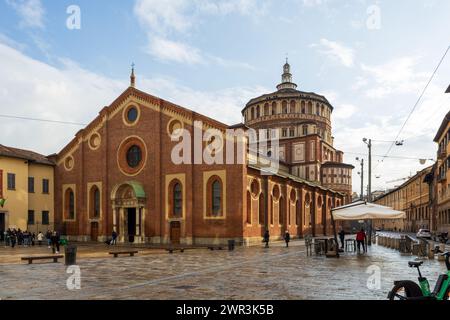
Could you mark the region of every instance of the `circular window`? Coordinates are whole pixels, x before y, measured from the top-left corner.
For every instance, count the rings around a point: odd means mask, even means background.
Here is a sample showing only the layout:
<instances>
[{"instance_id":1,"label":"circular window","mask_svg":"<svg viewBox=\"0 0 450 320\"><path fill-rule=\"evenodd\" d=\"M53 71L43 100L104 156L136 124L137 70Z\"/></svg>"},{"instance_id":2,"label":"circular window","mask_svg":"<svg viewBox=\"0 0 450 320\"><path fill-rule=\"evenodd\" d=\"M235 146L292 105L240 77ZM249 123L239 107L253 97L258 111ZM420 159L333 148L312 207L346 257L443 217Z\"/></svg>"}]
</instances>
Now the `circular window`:
<instances>
[{"instance_id":1,"label":"circular window","mask_svg":"<svg viewBox=\"0 0 450 320\"><path fill-rule=\"evenodd\" d=\"M89 146L92 150L96 150L100 145L101 141L101 138L99 134L98 133L93 133L89 139Z\"/></svg>"},{"instance_id":2,"label":"circular window","mask_svg":"<svg viewBox=\"0 0 450 320\"><path fill-rule=\"evenodd\" d=\"M292 189L290 193L290 198L291 202L295 202L296 198L296 193L295 189Z\"/></svg>"},{"instance_id":3,"label":"circular window","mask_svg":"<svg viewBox=\"0 0 450 320\"><path fill-rule=\"evenodd\" d=\"M274 199L274 200L278 200L280 196L280 190L278 185L275 185L272 192Z\"/></svg>"},{"instance_id":4,"label":"circular window","mask_svg":"<svg viewBox=\"0 0 450 320\"><path fill-rule=\"evenodd\" d=\"M256 197L257 197L260 191L259 182L257 180L253 180L251 184L251 191L253 196Z\"/></svg>"},{"instance_id":5,"label":"circular window","mask_svg":"<svg viewBox=\"0 0 450 320\"><path fill-rule=\"evenodd\" d=\"M136 145L133 145L128 149L127 154L126 156L128 165L132 168L137 168L142 160L142 153L140 147Z\"/></svg>"},{"instance_id":6,"label":"circular window","mask_svg":"<svg viewBox=\"0 0 450 320\"><path fill-rule=\"evenodd\" d=\"M120 144L117 155L117 161L119 168L123 174L130 176L134 176L138 174L144 167L146 162L147 155L146 146L142 139L136 136L132 136L127 138Z\"/></svg>"},{"instance_id":7,"label":"circular window","mask_svg":"<svg viewBox=\"0 0 450 320\"><path fill-rule=\"evenodd\" d=\"M136 108L134 107L132 107L128 109L127 114L127 120L132 123L136 121L138 116L138 112Z\"/></svg>"},{"instance_id":8,"label":"circular window","mask_svg":"<svg viewBox=\"0 0 450 320\"><path fill-rule=\"evenodd\" d=\"M72 156L68 156L65 160L64 163L64 167L65 165L66 170L71 170L73 168L74 164L74 160Z\"/></svg>"},{"instance_id":9,"label":"circular window","mask_svg":"<svg viewBox=\"0 0 450 320\"><path fill-rule=\"evenodd\" d=\"M140 115L140 111L138 107L136 105L132 105L127 107L123 110L123 120L126 125L131 126L136 124L139 119Z\"/></svg>"},{"instance_id":10,"label":"circular window","mask_svg":"<svg viewBox=\"0 0 450 320\"><path fill-rule=\"evenodd\" d=\"M167 129L169 136L176 137L180 136L181 132L182 133L181 129L183 129L183 124L180 120L176 119L172 119L168 124Z\"/></svg>"}]
</instances>

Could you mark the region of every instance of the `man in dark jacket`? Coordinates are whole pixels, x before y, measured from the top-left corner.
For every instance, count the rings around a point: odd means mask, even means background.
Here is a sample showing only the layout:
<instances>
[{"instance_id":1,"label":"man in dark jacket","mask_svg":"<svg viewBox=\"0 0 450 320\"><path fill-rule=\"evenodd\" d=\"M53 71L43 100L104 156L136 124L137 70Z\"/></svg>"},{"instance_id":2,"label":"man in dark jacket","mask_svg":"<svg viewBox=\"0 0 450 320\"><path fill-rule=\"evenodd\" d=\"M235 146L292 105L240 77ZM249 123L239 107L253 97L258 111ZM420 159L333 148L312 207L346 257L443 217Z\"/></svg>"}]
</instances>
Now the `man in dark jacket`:
<instances>
[{"instance_id":1,"label":"man in dark jacket","mask_svg":"<svg viewBox=\"0 0 450 320\"><path fill-rule=\"evenodd\" d=\"M270 231L266 230L263 237L263 241L265 242L265 247L268 248L269 246L269 241L270 237L269 232Z\"/></svg>"},{"instance_id":2,"label":"man in dark jacket","mask_svg":"<svg viewBox=\"0 0 450 320\"><path fill-rule=\"evenodd\" d=\"M59 254L60 246L60 238L59 234L55 231L54 230L52 237L51 235L51 240L53 253Z\"/></svg>"},{"instance_id":3,"label":"man in dark jacket","mask_svg":"<svg viewBox=\"0 0 450 320\"><path fill-rule=\"evenodd\" d=\"M284 239L286 243L286 247L290 246L289 245L290 239L290 235L288 231L286 231L285 234Z\"/></svg>"},{"instance_id":4,"label":"man in dark jacket","mask_svg":"<svg viewBox=\"0 0 450 320\"><path fill-rule=\"evenodd\" d=\"M345 232L343 228L341 226L341 228L338 234L339 236L339 237L341 244L341 249L345 249L344 248Z\"/></svg>"}]
</instances>

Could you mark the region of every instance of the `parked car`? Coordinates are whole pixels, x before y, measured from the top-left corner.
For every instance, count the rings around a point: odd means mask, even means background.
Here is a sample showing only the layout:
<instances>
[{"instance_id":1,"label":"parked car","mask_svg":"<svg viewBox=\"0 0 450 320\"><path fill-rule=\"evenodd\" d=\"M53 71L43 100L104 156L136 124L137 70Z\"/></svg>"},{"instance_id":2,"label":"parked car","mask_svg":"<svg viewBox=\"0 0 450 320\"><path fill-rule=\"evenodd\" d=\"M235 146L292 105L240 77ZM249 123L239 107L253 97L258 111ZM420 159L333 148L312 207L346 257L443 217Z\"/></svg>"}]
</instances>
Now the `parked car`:
<instances>
[{"instance_id":1,"label":"parked car","mask_svg":"<svg viewBox=\"0 0 450 320\"><path fill-rule=\"evenodd\" d=\"M432 234L431 234L430 230L426 229L419 229L419 230L416 235L417 238L423 238L430 239L432 238Z\"/></svg>"}]
</instances>

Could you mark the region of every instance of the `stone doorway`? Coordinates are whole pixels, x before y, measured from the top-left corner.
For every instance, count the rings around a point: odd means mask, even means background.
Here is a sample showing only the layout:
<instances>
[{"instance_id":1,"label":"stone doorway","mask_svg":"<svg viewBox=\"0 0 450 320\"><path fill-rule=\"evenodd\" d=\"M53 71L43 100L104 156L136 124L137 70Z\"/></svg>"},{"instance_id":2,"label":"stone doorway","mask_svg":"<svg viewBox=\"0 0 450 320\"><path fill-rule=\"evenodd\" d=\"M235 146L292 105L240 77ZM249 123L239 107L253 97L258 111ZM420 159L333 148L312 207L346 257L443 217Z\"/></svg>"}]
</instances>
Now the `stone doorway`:
<instances>
[{"instance_id":1,"label":"stone doorway","mask_svg":"<svg viewBox=\"0 0 450 320\"><path fill-rule=\"evenodd\" d=\"M113 211L113 224L112 229L118 233L118 242L139 243L145 243L145 212L146 198L144 190L141 184L137 182L127 182L117 185L113 190L111 196Z\"/></svg>"}]
</instances>

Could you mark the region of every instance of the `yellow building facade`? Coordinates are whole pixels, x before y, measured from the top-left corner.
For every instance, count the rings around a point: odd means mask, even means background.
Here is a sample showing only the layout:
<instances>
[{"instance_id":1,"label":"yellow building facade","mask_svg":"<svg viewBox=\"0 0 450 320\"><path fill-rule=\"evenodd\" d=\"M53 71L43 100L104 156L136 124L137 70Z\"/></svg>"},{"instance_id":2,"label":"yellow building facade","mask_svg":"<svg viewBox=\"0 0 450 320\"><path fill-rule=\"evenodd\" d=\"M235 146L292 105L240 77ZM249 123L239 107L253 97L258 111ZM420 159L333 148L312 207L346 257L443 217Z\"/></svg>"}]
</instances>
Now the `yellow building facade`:
<instances>
[{"instance_id":1,"label":"yellow building facade","mask_svg":"<svg viewBox=\"0 0 450 320\"><path fill-rule=\"evenodd\" d=\"M50 158L31 151L8 147L0 145L0 204L4 204L0 208L0 231L3 237L3 232L9 228L14 229L28 230L31 232L36 232L40 231L44 232L48 229L53 229L54 215L54 167L53 162Z\"/></svg>"},{"instance_id":2,"label":"yellow building facade","mask_svg":"<svg viewBox=\"0 0 450 320\"><path fill-rule=\"evenodd\" d=\"M450 111L445 117L434 139L438 146L437 158L435 174L435 193L436 199L434 199L434 205L436 214L435 221L435 226L433 229L438 232L450 232L450 142Z\"/></svg>"},{"instance_id":3,"label":"yellow building facade","mask_svg":"<svg viewBox=\"0 0 450 320\"><path fill-rule=\"evenodd\" d=\"M425 181L425 177L432 171L432 165L418 172L412 177L400 186L375 199L374 203L390 207L396 210L403 211L407 214L405 219L387 220L377 220L374 227L387 230L401 230L411 232L417 232L420 228L429 229L431 225L431 210L429 192L429 186Z\"/></svg>"}]
</instances>

